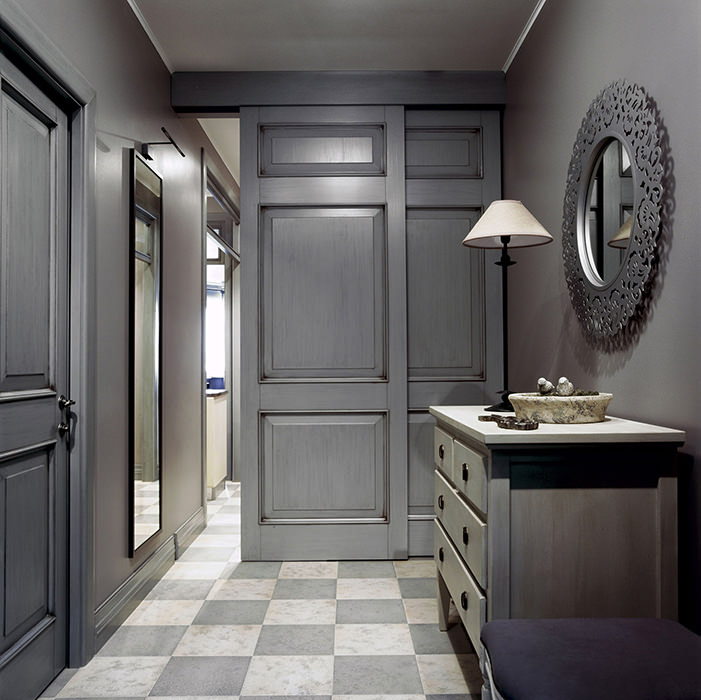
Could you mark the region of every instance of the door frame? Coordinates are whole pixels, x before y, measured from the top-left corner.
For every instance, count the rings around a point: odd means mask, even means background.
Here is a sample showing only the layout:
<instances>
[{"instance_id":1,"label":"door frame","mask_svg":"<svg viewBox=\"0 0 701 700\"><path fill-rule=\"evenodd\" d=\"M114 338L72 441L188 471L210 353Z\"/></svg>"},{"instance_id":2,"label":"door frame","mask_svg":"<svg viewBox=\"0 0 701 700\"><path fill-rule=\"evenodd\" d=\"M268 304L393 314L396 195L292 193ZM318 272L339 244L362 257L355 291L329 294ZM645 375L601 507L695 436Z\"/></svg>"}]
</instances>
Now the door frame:
<instances>
[{"instance_id":1,"label":"door frame","mask_svg":"<svg viewBox=\"0 0 701 700\"><path fill-rule=\"evenodd\" d=\"M73 411L76 416L69 450L68 527L68 640L66 666L75 667L85 664L94 654L94 514L95 402L96 310L95 243L93 234L96 222L95 201L95 90L42 31L37 28L15 0L0 0L0 30L2 49L28 76L50 94L66 112L70 129L69 168L70 207L69 222L70 265L69 352L69 396L76 401Z\"/></svg>"}]
</instances>

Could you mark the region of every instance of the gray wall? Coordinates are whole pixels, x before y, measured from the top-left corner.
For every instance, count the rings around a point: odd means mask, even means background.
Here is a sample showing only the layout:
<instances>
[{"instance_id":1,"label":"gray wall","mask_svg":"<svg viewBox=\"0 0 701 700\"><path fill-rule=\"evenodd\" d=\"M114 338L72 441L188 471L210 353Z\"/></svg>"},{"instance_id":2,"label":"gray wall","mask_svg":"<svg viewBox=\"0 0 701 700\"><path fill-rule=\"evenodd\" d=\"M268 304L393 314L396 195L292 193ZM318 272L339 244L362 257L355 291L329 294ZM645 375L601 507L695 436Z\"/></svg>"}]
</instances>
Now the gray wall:
<instances>
[{"instance_id":1,"label":"gray wall","mask_svg":"<svg viewBox=\"0 0 701 700\"><path fill-rule=\"evenodd\" d=\"M195 120L177 118L170 107L170 76L125 0L22 0L21 7L97 91L96 195L97 305L97 390L95 484L95 605L104 601L156 547L202 505L201 456L201 199L201 148L213 149ZM164 316L163 339L163 530L157 541L144 547L133 560L127 557L127 491L128 363L129 199L128 150L141 142L165 140L159 127L165 126L186 154L185 160L171 147L153 147L154 167L163 176L163 274ZM215 167L222 167L215 155L211 157Z\"/></svg>"},{"instance_id":2,"label":"gray wall","mask_svg":"<svg viewBox=\"0 0 701 700\"><path fill-rule=\"evenodd\" d=\"M511 389L532 391L539 375L555 379L565 374L580 387L614 392L611 414L687 430L687 442L683 449L694 471L680 491L681 619L701 632L701 553L699 511L701 496L701 390L699 294L701 290L700 241L701 88L700 67L701 4L696 0L552 0L546 4L507 74L507 101L504 126L504 197L521 199L555 237L555 243L543 248L516 251L517 265L510 274ZM564 193L568 167L577 130L592 100L606 85L621 77L642 85L657 104L669 141L673 163L674 202L666 260L655 290L651 315L637 342L625 351L609 353L595 351L582 337L569 301L562 261L561 232Z\"/></svg>"}]
</instances>

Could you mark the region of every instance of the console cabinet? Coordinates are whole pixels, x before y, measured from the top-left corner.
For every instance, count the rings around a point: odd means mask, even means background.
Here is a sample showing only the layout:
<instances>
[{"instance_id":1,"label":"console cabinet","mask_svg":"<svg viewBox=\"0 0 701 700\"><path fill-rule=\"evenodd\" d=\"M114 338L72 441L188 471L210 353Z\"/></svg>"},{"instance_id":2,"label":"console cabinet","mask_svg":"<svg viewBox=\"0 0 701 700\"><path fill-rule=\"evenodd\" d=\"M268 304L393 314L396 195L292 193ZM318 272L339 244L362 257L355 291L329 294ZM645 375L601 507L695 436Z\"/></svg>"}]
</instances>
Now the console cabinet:
<instances>
[{"instance_id":1,"label":"console cabinet","mask_svg":"<svg viewBox=\"0 0 701 700\"><path fill-rule=\"evenodd\" d=\"M475 649L480 650L479 633L488 619L555 617L677 617L677 487L676 450L685 440L685 432L611 417L599 424L541 425L534 432L503 429L492 422L480 422L481 406L438 407L428 409L437 422L434 431L435 493L434 550L438 582L439 626L447 630L449 605L453 601Z\"/></svg>"}]
</instances>

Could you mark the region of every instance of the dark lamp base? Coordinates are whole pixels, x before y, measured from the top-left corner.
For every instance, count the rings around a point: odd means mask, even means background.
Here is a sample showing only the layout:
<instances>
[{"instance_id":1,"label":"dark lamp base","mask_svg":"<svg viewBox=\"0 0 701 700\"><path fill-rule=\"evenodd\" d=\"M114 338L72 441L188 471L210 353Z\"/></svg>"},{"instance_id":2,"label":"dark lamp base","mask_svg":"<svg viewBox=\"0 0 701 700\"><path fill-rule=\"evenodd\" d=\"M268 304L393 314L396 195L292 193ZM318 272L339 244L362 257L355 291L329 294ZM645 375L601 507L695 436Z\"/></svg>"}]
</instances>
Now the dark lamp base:
<instances>
[{"instance_id":1,"label":"dark lamp base","mask_svg":"<svg viewBox=\"0 0 701 700\"><path fill-rule=\"evenodd\" d=\"M514 408L508 398L508 397L511 392L508 390L501 393L501 401L498 403L485 409L486 411L499 412L513 412Z\"/></svg>"}]
</instances>

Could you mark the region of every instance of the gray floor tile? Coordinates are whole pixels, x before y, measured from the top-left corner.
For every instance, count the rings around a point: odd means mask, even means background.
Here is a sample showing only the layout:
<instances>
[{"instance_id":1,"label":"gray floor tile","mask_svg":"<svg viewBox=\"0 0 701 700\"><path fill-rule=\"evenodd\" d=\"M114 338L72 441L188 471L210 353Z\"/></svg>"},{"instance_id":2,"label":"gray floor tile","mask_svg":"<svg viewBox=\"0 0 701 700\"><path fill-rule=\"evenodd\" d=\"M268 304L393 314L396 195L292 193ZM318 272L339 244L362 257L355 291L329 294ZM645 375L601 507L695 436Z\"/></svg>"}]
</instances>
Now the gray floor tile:
<instances>
[{"instance_id":1,"label":"gray floor tile","mask_svg":"<svg viewBox=\"0 0 701 700\"><path fill-rule=\"evenodd\" d=\"M336 596L336 579L278 579L273 594L273 599L334 599Z\"/></svg>"},{"instance_id":2,"label":"gray floor tile","mask_svg":"<svg viewBox=\"0 0 701 700\"><path fill-rule=\"evenodd\" d=\"M448 654L452 653L461 654L473 653L473 648L462 624L452 626L447 633L440 631L437 624L414 624L409 627L416 654Z\"/></svg>"},{"instance_id":3,"label":"gray floor tile","mask_svg":"<svg viewBox=\"0 0 701 700\"><path fill-rule=\"evenodd\" d=\"M282 655L286 656L305 655L334 655L334 625L264 625L261 630L254 655Z\"/></svg>"},{"instance_id":4,"label":"gray floor tile","mask_svg":"<svg viewBox=\"0 0 701 700\"><path fill-rule=\"evenodd\" d=\"M241 506L229 503L221 507L218 512L221 513L230 513L236 514L241 512Z\"/></svg>"},{"instance_id":5,"label":"gray floor tile","mask_svg":"<svg viewBox=\"0 0 701 700\"><path fill-rule=\"evenodd\" d=\"M427 700L481 700L481 694L429 694L425 696Z\"/></svg>"},{"instance_id":6,"label":"gray floor tile","mask_svg":"<svg viewBox=\"0 0 701 700\"><path fill-rule=\"evenodd\" d=\"M228 561L231 555L234 551L236 547L201 547L191 546L179 557L178 561L185 562L191 562L224 561Z\"/></svg>"},{"instance_id":7,"label":"gray floor tile","mask_svg":"<svg viewBox=\"0 0 701 700\"><path fill-rule=\"evenodd\" d=\"M189 626L122 626L112 635L99 652L99 656L166 656L171 655L185 632Z\"/></svg>"},{"instance_id":8,"label":"gray floor tile","mask_svg":"<svg viewBox=\"0 0 701 700\"><path fill-rule=\"evenodd\" d=\"M239 695L244 678L250 661L249 657L173 657L169 661L150 693L151 696L176 696Z\"/></svg>"},{"instance_id":9,"label":"gray floor tile","mask_svg":"<svg viewBox=\"0 0 701 700\"><path fill-rule=\"evenodd\" d=\"M339 562L338 573L338 578L395 578L395 571L391 561L343 561Z\"/></svg>"},{"instance_id":10,"label":"gray floor tile","mask_svg":"<svg viewBox=\"0 0 701 700\"><path fill-rule=\"evenodd\" d=\"M146 597L147 600L204 600L209 592L214 582L212 579L201 580L162 579L149 593Z\"/></svg>"},{"instance_id":11,"label":"gray floor tile","mask_svg":"<svg viewBox=\"0 0 701 700\"><path fill-rule=\"evenodd\" d=\"M262 624L269 602L263 601L210 600L204 602L200 610L194 620L193 624L205 625L224 624L230 625L235 624Z\"/></svg>"},{"instance_id":12,"label":"gray floor tile","mask_svg":"<svg viewBox=\"0 0 701 700\"><path fill-rule=\"evenodd\" d=\"M241 695L239 700L333 700L331 695L283 695L251 696Z\"/></svg>"},{"instance_id":13,"label":"gray floor tile","mask_svg":"<svg viewBox=\"0 0 701 700\"><path fill-rule=\"evenodd\" d=\"M254 579L277 578L279 572L281 567L281 562L264 562L240 562L236 564L234 569L228 576L228 578L247 578Z\"/></svg>"},{"instance_id":14,"label":"gray floor tile","mask_svg":"<svg viewBox=\"0 0 701 700\"><path fill-rule=\"evenodd\" d=\"M334 660L334 695L356 695L413 694L424 694L415 656L406 656L336 656Z\"/></svg>"},{"instance_id":15,"label":"gray floor tile","mask_svg":"<svg viewBox=\"0 0 701 700\"><path fill-rule=\"evenodd\" d=\"M398 580L401 594L403 598L435 598L437 591L437 584L435 578L404 578Z\"/></svg>"},{"instance_id":16,"label":"gray floor tile","mask_svg":"<svg viewBox=\"0 0 701 700\"><path fill-rule=\"evenodd\" d=\"M75 674L78 669L69 669L67 668L62 671L44 691L40 697L42 698L54 698L66 684Z\"/></svg>"},{"instance_id":17,"label":"gray floor tile","mask_svg":"<svg viewBox=\"0 0 701 700\"><path fill-rule=\"evenodd\" d=\"M406 615L402 601L398 599L378 600L359 600L337 600L336 623L342 624L365 623L406 623Z\"/></svg>"}]
</instances>

